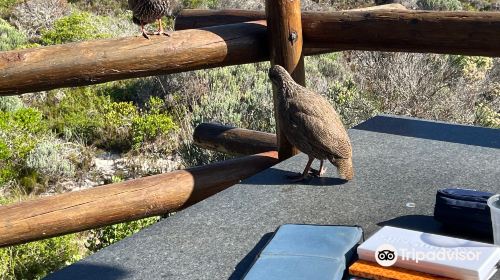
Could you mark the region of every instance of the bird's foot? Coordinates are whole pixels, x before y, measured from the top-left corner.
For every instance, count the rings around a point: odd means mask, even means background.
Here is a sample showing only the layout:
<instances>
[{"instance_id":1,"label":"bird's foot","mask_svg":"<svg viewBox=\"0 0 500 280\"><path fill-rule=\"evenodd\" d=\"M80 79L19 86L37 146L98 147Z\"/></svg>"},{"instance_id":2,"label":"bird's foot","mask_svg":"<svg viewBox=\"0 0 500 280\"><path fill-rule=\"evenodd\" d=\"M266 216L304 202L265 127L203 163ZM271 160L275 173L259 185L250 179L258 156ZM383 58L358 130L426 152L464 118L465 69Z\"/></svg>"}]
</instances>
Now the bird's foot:
<instances>
[{"instance_id":1,"label":"bird's foot","mask_svg":"<svg viewBox=\"0 0 500 280\"><path fill-rule=\"evenodd\" d=\"M163 24L162 23L162 19L160 19L162 18L158 19L158 27L159 25L158 31L154 34L157 35L164 35L168 37L171 37L170 33L169 33L165 31L164 30Z\"/></svg>"},{"instance_id":2,"label":"bird's foot","mask_svg":"<svg viewBox=\"0 0 500 280\"><path fill-rule=\"evenodd\" d=\"M150 39L149 35L151 35L146 32L142 32L142 36L147 39L149 40Z\"/></svg>"},{"instance_id":3,"label":"bird's foot","mask_svg":"<svg viewBox=\"0 0 500 280\"><path fill-rule=\"evenodd\" d=\"M321 169L321 170L312 169L311 167L310 174L315 177L320 177L324 175L326 173L327 169L326 167L322 168Z\"/></svg>"},{"instance_id":4,"label":"bird's foot","mask_svg":"<svg viewBox=\"0 0 500 280\"><path fill-rule=\"evenodd\" d=\"M157 31L152 34L153 35L164 35L168 37L171 37L171 34L165 31L161 30L162 31Z\"/></svg>"},{"instance_id":5,"label":"bird's foot","mask_svg":"<svg viewBox=\"0 0 500 280\"><path fill-rule=\"evenodd\" d=\"M286 177L289 181L294 183L297 182L302 182L308 179L310 179L310 175L309 174L305 174L299 173L297 174L291 175L287 175Z\"/></svg>"}]
</instances>

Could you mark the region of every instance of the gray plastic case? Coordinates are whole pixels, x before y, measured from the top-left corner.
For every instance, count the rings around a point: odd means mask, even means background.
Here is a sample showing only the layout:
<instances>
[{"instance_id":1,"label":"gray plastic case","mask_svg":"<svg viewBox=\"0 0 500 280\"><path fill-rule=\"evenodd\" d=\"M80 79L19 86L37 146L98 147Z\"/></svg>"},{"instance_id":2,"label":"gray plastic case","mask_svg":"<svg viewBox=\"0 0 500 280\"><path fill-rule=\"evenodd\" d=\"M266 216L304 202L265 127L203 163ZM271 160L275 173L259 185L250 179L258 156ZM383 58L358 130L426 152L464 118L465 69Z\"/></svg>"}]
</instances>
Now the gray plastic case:
<instances>
[{"instance_id":1,"label":"gray plastic case","mask_svg":"<svg viewBox=\"0 0 500 280\"><path fill-rule=\"evenodd\" d=\"M278 228L273 237L259 255L253 265L244 278L244 280L307 279L326 280L342 279L348 263L351 261L355 254L357 245L361 240L363 235L361 227L344 226L303 225L287 224Z\"/></svg>"}]
</instances>

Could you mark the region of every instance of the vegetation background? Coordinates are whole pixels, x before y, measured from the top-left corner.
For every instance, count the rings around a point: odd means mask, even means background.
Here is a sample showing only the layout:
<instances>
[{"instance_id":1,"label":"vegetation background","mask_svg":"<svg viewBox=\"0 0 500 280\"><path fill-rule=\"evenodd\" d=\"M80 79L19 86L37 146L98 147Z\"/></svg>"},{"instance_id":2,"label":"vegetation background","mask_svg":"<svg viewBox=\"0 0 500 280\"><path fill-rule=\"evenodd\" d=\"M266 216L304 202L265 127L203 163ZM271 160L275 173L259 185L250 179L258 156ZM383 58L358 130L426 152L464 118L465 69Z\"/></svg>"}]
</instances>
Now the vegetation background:
<instances>
[{"instance_id":1,"label":"vegetation background","mask_svg":"<svg viewBox=\"0 0 500 280\"><path fill-rule=\"evenodd\" d=\"M225 155L201 150L192 145L192 129L201 122L211 121L273 133L271 86L267 78L268 62L178 74L113 82L88 87L61 89L12 97L0 97L0 205L52 194L77 190L225 159ZM348 51L306 58L307 83L312 89L324 94L339 111L346 125L350 127L380 113L387 113L490 127L500 128L500 59L494 58L447 55ZM138 27L132 24L126 1L95 0L0 0L0 51L104 38L139 35ZM154 217L142 220L22 245L0 249L0 279L37 279L160 220ZM454 10L500 10L499 0L403 0L402 4L411 9ZM182 8L227 8L264 9L263 0L185 0L173 3L166 20L171 26L176 13ZM372 6L370 0L302 0L304 10L336 10Z\"/></svg>"}]
</instances>

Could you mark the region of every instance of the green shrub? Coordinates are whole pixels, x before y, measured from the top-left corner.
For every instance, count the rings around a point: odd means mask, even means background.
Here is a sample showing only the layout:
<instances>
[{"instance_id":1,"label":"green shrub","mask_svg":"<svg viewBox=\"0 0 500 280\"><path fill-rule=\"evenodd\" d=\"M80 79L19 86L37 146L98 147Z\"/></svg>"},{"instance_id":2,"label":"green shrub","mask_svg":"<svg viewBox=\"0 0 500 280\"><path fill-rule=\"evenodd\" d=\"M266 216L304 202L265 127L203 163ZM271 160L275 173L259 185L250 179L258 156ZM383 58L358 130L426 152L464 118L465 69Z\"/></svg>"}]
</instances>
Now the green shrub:
<instances>
[{"instance_id":1,"label":"green shrub","mask_svg":"<svg viewBox=\"0 0 500 280\"><path fill-rule=\"evenodd\" d=\"M12 8L19 0L0 0L0 19L6 17L8 17L8 15L10 12ZM1 35L1 31L0 33Z\"/></svg>"},{"instance_id":2,"label":"green shrub","mask_svg":"<svg viewBox=\"0 0 500 280\"><path fill-rule=\"evenodd\" d=\"M30 42L36 42L40 40L41 31L51 29L56 20L70 13L70 8L66 0L22 0L12 9L9 19L10 23L25 35Z\"/></svg>"},{"instance_id":3,"label":"green shrub","mask_svg":"<svg viewBox=\"0 0 500 280\"><path fill-rule=\"evenodd\" d=\"M140 116L135 117L132 121L132 127L133 143L135 147L139 147L142 142L155 140L154 139L162 134L165 134L172 130L176 128L176 126L171 117L163 112L162 111L162 107L164 103L162 100L156 97L151 97L151 98L148 104L148 111Z\"/></svg>"},{"instance_id":4,"label":"green shrub","mask_svg":"<svg viewBox=\"0 0 500 280\"><path fill-rule=\"evenodd\" d=\"M178 151L183 159L185 165L190 166L201 165L229 158L225 155L201 149L193 145L191 139L194 127L202 122L217 122L229 125L264 131L273 132L274 128L272 93L272 89L267 77L268 63L258 63L205 70L166 76L161 77L160 81L162 85L157 94L161 95L165 90L169 95L169 107L175 119L180 125L180 141Z\"/></svg>"},{"instance_id":5,"label":"green shrub","mask_svg":"<svg viewBox=\"0 0 500 280\"><path fill-rule=\"evenodd\" d=\"M46 100L36 105L44 113L51 128L61 136L70 141L79 141L108 150L120 152L127 151L133 147L137 148L144 142L153 141L159 136L167 133L176 127L171 117L165 113L162 100L153 98L146 104L147 109L139 110L132 102L124 101L114 102L113 97L115 93L119 95L120 90L127 92L134 84L120 82L65 90L63 94L57 91L50 92Z\"/></svg>"},{"instance_id":6,"label":"green shrub","mask_svg":"<svg viewBox=\"0 0 500 280\"><path fill-rule=\"evenodd\" d=\"M48 274L72 263L77 261L83 257L82 252L78 244L78 239L76 234L63 236L4 248L0 248L0 279L40 279ZM0 205L6 205L16 201L13 199L8 199L0 196Z\"/></svg>"},{"instance_id":7,"label":"green shrub","mask_svg":"<svg viewBox=\"0 0 500 280\"><path fill-rule=\"evenodd\" d=\"M12 50L23 44L27 43L27 39L26 38L23 34L18 31L6 21L0 18L0 51L5 51Z\"/></svg>"},{"instance_id":8,"label":"green shrub","mask_svg":"<svg viewBox=\"0 0 500 280\"><path fill-rule=\"evenodd\" d=\"M274 120L268 117L273 115L272 88L267 78L268 68L268 63L260 63L220 68L196 72L207 83L201 87L205 90L195 104L193 104L192 112L193 124L209 121L222 123L235 126L270 132L274 132Z\"/></svg>"},{"instance_id":9,"label":"green shrub","mask_svg":"<svg viewBox=\"0 0 500 280\"><path fill-rule=\"evenodd\" d=\"M104 126L102 110L109 101L106 97L95 94L95 87L80 87L82 88L66 89L61 93L57 91L50 92L44 102L37 105L47 119L50 128L60 135L71 141L81 141L88 144L92 144L99 138L98 129Z\"/></svg>"},{"instance_id":10,"label":"green shrub","mask_svg":"<svg viewBox=\"0 0 500 280\"><path fill-rule=\"evenodd\" d=\"M188 9L201 8L215 8L218 2L218 0L183 0L182 3L184 7L184 8Z\"/></svg>"},{"instance_id":11,"label":"green shrub","mask_svg":"<svg viewBox=\"0 0 500 280\"><path fill-rule=\"evenodd\" d=\"M60 44L79 41L83 41L93 39L105 38L112 37L112 35L108 33L101 33L101 31L98 24L101 22L100 18L89 13L85 12L74 12L73 14L61 18L55 21L53 28L42 32L41 42L46 45Z\"/></svg>"},{"instance_id":12,"label":"green shrub","mask_svg":"<svg viewBox=\"0 0 500 280\"><path fill-rule=\"evenodd\" d=\"M40 135L46 129L46 124L43 119L41 112L33 108L23 108L13 112L6 112L0 111L0 130L2 130L4 134L3 136L5 141L10 144L7 146L16 147L13 152L17 153L20 157L24 157L34 146L35 140L33 139L36 135Z\"/></svg>"},{"instance_id":13,"label":"green shrub","mask_svg":"<svg viewBox=\"0 0 500 280\"><path fill-rule=\"evenodd\" d=\"M498 111L494 111L491 107L486 104L482 103L480 103L476 108L476 117L475 124L487 127L496 128L500 128L500 110Z\"/></svg>"},{"instance_id":14,"label":"green shrub","mask_svg":"<svg viewBox=\"0 0 500 280\"><path fill-rule=\"evenodd\" d=\"M63 177L70 177L74 176L76 168L74 163L70 160L71 156L72 148L70 143L61 143L55 139L49 138L38 143L34 149L28 154L26 161L26 167L37 172L37 173L41 174L49 180L53 181Z\"/></svg>"},{"instance_id":15,"label":"green shrub","mask_svg":"<svg viewBox=\"0 0 500 280\"><path fill-rule=\"evenodd\" d=\"M69 0L68 2L72 3L76 7L82 10L88 11L100 15L116 15L122 13L123 10L128 9L127 1L123 0L115 1L117 0Z\"/></svg>"},{"instance_id":16,"label":"green shrub","mask_svg":"<svg viewBox=\"0 0 500 280\"><path fill-rule=\"evenodd\" d=\"M431 10L448 11L463 10L462 5L460 1L458 0L418 0L417 3L418 7L423 10Z\"/></svg>"},{"instance_id":17,"label":"green shrub","mask_svg":"<svg viewBox=\"0 0 500 280\"><path fill-rule=\"evenodd\" d=\"M0 186L12 180L21 178L26 170L25 161L28 154L36 145L39 139L46 131L46 124L42 117L41 111L31 108L22 108L12 112L0 111L0 152L3 159L0 163Z\"/></svg>"},{"instance_id":18,"label":"green shrub","mask_svg":"<svg viewBox=\"0 0 500 280\"><path fill-rule=\"evenodd\" d=\"M77 241L75 234L53 238L0 249L0 274L3 279L40 279L48 274L72 263L78 260L82 257Z\"/></svg>"},{"instance_id":19,"label":"green shrub","mask_svg":"<svg viewBox=\"0 0 500 280\"><path fill-rule=\"evenodd\" d=\"M354 79L352 71L347 64L343 53L332 53L315 56L306 57L305 62L307 77L306 83L307 87L325 96L336 109L347 127L351 127L363 121L376 114L377 111L372 101L367 98L365 92L359 88Z\"/></svg>"},{"instance_id":20,"label":"green shrub","mask_svg":"<svg viewBox=\"0 0 500 280\"><path fill-rule=\"evenodd\" d=\"M134 25L131 19L131 13L123 12L115 16L99 16L86 12L77 11L68 16L63 17L54 22L53 28L43 31L41 37L41 43L45 45L49 45L105 38L129 36L137 33L138 31L137 26Z\"/></svg>"},{"instance_id":21,"label":"green shrub","mask_svg":"<svg viewBox=\"0 0 500 280\"><path fill-rule=\"evenodd\" d=\"M110 101L103 105L103 125L98 132L101 136L100 140L96 142L98 146L113 150L122 151L130 149L132 145L132 131L133 123L139 116L139 112L136 106L129 102L112 102Z\"/></svg>"},{"instance_id":22,"label":"green shrub","mask_svg":"<svg viewBox=\"0 0 500 280\"><path fill-rule=\"evenodd\" d=\"M493 65L493 59L489 57L473 56L453 55L449 56L452 65L460 69L463 73L464 77L470 80L477 80L475 81L483 80L486 76L487 72L492 69Z\"/></svg>"},{"instance_id":23,"label":"green shrub","mask_svg":"<svg viewBox=\"0 0 500 280\"><path fill-rule=\"evenodd\" d=\"M7 141L5 139L5 135L3 138L1 132L0 134L0 185L3 185L16 177L16 173L12 163L9 159L12 157L12 153L11 149L8 145Z\"/></svg>"},{"instance_id":24,"label":"green shrub","mask_svg":"<svg viewBox=\"0 0 500 280\"><path fill-rule=\"evenodd\" d=\"M85 244L86 248L92 252L96 252L135 233L139 232L140 230L149 226L159 221L159 217L151 217L145 219L108 226L98 229L89 231L89 235L87 239Z\"/></svg>"},{"instance_id":25,"label":"green shrub","mask_svg":"<svg viewBox=\"0 0 500 280\"><path fill-rule=\"evenodd\" d=\"M15 111L23 107L24 105L22 101L19 97L15 96L0 96L0 111L11 112Z\"/></svg>"}]
</instances>

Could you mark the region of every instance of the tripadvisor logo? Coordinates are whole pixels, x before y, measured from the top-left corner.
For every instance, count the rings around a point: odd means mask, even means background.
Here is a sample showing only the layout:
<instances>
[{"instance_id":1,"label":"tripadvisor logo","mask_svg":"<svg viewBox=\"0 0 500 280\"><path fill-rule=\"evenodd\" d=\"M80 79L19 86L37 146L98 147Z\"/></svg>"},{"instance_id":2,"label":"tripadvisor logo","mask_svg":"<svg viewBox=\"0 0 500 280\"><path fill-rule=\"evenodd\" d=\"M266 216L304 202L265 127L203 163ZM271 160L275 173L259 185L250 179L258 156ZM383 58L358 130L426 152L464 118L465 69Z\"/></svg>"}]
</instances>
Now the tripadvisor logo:
<instances>
[{"instance_id":1,"label":"tripadvisor logo","mask_svg":"<svg viewBox=\"0 0 500 280\"><path fill-rule=\"evenodd\" d=\"M396 263L397 259L397 250L392 245L386 244L382 244L384 245L379 246L375 252L375 259L378 264L384 267L388 267L393 265Z\"/></svg>"},{"instance_id":2,"label":"tripadvisor logo","mask_svg":"<svg viewBox=\"0 0 500 280\"><path fill-rule=\"evenodd\" d=\"M398 252L394 246L388 244L380 245L375 252L375 259L378 264L382 266L387 267L394 265L396 263L399 255L400 260L404 262L411 261L418 263L421 261L428 261L432 262L439 261L478 261L481 255L481 251L462 248L436 248L435 250L427 251L420 251L414 248L408 249L403 248Z\"/></svg>"}]
</instances>

